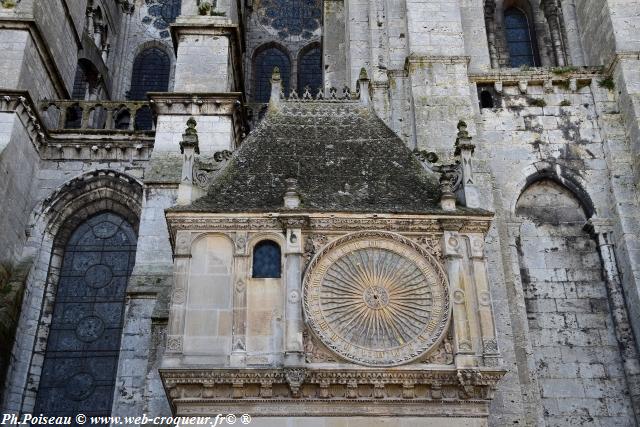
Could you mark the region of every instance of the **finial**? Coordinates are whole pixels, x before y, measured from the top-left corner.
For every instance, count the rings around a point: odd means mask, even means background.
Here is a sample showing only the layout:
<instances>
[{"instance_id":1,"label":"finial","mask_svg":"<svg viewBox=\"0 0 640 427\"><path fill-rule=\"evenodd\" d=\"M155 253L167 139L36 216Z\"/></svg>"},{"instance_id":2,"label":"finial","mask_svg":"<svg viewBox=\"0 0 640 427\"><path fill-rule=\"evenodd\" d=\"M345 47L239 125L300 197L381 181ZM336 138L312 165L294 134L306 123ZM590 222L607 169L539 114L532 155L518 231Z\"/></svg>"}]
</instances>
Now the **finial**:
<instances>
[{"instance_id":1,"label":"finial","mask_svg":"<svg viewBox=\"0 0 640 427\"><path fill-rule=\"evenodd\" d=\"M461 120L458 122L457 129L458 129L457 138L455 144L455 156L460 155L464 151L469 151L469 154L473 154L475 147L475 145L471 143L472 139L468 132L467 127L467 123Z\"/></svg>"},{"instance_id":2,"label":"finial","mask_svg":"<svg viewBox=\"0 0 640 427\"><path fill-rule=\"evenodd\" d=\"M369 83L370 83L366 69L363 67L360 72L359 79L357 83L357 89L360 95L360 103L365 106L367 106L370 104Z\"/></svg>"},{"instance_id":3,"label":"finial","mask_svg":"<svg viewBox=\"0 0 640 427\"><path fill-rule=\"evenodd\" d=\"M180 144L180 149L182 154L184 154L185 150L190 148L194 149L195 153L199 155L199 140L196 128L197 123L194 117L190 117L187 121L187 128L183 134L183 138Z\"/></svg>"},{"instance_id":4,"label":"finial","mask_svg":"<svg viewBox=\"0 0 640 427\"><path fill-rule=\"evenodd\" d=\"M445 211L456 211L456 197L454 191L456 185L459 177L459 164L453 164L451 165L443 165L439 167L440 177L440 181L439 179L441 194L440 200L441 208Z\"/></svg>"},{"instance_id":5,"label":"finial","mask_svg":"<svg viewBox=\"0 0 640 427\"><path fill-rule=\"evenodd\" d=\"M275 66L273 69L272 73L271 80L276 80L280 81L281 80L281 76L280 71L278 66Z\"/></svg>"},{"instance_id":6,"label":"finial","mask_svg":"<svg viewBox=\"0 0 640 427\"><path fill-rule=\"evenodd\" d=\"M285 178L286 187L286 191L284 195L284 207L288 209L295 209L299 208L301 201L300 196L298 190L298 180L295 178Z\"/></svg>"},{"instance_id":7,"label":"finial","mask_svg":"<svg viewBox=\"0 0 640 427\"><path fill-rule=\"evenodd\" d=\"M280 103L281 92L282 90L282 82L279 67L275 66L273 69L271 79L271 90L270 99L269 103L272 105L276 105Z\"/></svg>"}]
</instances>

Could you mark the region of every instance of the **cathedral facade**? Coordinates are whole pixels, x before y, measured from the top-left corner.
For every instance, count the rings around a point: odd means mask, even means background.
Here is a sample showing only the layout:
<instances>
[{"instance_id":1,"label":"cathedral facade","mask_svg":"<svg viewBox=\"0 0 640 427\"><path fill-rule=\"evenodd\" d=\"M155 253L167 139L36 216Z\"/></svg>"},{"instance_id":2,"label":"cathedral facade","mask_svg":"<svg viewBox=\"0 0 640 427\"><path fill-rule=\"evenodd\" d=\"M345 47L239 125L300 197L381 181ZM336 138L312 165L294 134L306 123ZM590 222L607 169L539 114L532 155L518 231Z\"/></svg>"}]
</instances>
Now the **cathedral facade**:
<instances>
[{"instance_id":1,"label":"cathedral facade","mask_svg":"<svg viewBox=\"0 0 640 427\"><path fill-rule=\"evenodd\" d=\"M256 426L637 426L640 422L640 161L640 2L636 0L0 0L0 371L2 416L71 417L71 425L83 425L76 417L143 417L131 424L144 425L153 417L210 417L248 414Z\"/></svg>"}]
</instances>

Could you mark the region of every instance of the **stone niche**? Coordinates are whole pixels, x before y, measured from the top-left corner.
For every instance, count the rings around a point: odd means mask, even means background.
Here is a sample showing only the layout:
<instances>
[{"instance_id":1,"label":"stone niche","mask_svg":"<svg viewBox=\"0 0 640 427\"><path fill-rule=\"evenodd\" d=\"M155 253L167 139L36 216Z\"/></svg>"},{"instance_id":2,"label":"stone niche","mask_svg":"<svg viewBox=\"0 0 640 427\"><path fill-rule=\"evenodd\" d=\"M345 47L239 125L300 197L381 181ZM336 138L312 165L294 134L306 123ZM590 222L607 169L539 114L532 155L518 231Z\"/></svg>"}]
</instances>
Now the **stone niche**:
<instances>
[{"instance_id":1,"label":"stone niche","mask_svg":"<svg viewBox=\"0 0 640 427\"><path fill-rule=\"evenodd\" d=\"M278 425L278 417L300 417L295 426L313 421L323 426L323 417L351 417L335 425L360 425L357 417L383 416L420 417L420 424L432 416L441 425L486 425L489 404L503 372L496 342L483 246L490 219L482 217L450 219L410 216L382 218L347 215L263 215L231 216L169 212L167 216L174 244L175 260L175 281L168 328L167 348L160 373L175 415L203 415L225 413L260 415L260 425ZM255 246L266 239L280 246L280 277L258 278L251 273Z\"/></svg>"}]
</instances>

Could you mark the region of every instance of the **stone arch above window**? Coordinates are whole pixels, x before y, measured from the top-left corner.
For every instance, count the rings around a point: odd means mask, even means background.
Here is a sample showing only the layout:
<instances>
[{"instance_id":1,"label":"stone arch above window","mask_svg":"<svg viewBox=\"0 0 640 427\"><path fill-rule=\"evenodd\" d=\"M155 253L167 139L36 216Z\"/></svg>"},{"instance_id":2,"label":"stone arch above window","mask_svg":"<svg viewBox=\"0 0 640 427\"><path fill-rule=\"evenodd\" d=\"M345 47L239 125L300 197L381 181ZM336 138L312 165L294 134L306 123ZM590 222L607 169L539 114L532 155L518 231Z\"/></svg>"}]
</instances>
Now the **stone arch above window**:
<instances>
[{"instance_id":1,"label":"stone arch above window","mask_svg":"<svg viewBox=\"0 0 640 427\"><path fill-rule=\"evenodd\" d=\"M535 38L535 30L531 19L525 11L517 7L510 7L504 11L504 29L509 58L509 65L512 67L529 66L533 67L539 65L539 61L537 57Z\"/></svg>"},{"instance_id":2,"label":"stone arch above window","mask_svg":"<svg viewBox=\"0 0 640 427\"><path fill-rule=\"evenodd\" d=\"M255 245L253 252L253 259L252 278L281 278L281 250L279 245L275 242L271 240L263 240Z\"/></svg>"},{"instance_id":3,"label":"stone arch above window","mask_svg":"<svg viewBox=\"0 0 640 427\"><path fill-rule=\"evenodd\" d=\"M291 61L285 50L276 45L270 44L257 49L253 62L253 100L256 102L267 103L270 97L271 87L270 81L274 68L278 67L280 70L283 88L285 95L288 95L291 78Z\"/></svg>"},{"instance_id":4,"label":"stone arch above window","mask_svg":"<svg viewBox=\"0 0 640 427\"><path fill-rule=\"evenodd\" d=\"M322 74L322 53L320 45L315 43L302 50L298 60L298 93L300 96L304 93L305 87L309 87L312 94L315 95L317 90L322 87L323 83Z\"/></svg>"}]
</instances>

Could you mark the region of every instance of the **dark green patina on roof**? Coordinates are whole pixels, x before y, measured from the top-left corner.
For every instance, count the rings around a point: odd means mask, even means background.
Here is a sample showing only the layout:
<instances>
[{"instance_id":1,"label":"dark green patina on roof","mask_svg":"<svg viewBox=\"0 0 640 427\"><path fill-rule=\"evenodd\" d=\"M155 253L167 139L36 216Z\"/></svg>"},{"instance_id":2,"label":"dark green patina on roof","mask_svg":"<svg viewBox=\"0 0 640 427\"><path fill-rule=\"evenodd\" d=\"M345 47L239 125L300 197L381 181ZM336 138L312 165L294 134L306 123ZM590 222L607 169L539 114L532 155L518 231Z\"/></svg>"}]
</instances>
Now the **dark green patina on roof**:
<instances>
[{"instance_id":1,"label":"dark green patina on roof","mask_svg":"<svg viewBox=\"0 0 640 427\"><path fill-rule=\"evenodd\" d=\"M314 212L389 213L443 213L439 206L439 190L436 176L427 172L400 138L379 119L373 111L357 102L303 101L290 101L271 108L264 120L246 139L225 168L213 182L206 195L187 206L174 207L171 211L220 212L273 212L284 211L283 196L286 190L285 179L297 178L302 204L298 211ZM481 210L462 208L447 215L475 214L487 214Z\"/></svg>"}]
</instances>

